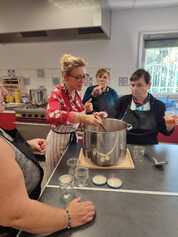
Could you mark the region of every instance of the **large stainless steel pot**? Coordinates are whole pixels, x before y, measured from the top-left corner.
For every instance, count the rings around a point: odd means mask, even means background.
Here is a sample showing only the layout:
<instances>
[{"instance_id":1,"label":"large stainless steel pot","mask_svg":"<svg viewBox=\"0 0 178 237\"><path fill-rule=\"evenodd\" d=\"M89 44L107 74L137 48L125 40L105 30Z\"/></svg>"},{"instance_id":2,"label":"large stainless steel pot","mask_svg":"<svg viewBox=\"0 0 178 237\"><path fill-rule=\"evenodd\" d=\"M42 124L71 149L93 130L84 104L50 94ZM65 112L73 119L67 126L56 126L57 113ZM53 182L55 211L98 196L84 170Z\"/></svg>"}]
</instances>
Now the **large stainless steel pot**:
<instances>
[{"instance_id":1,"label":"large stainless steel pot","mask_svg":"<svg viewBox=\"0 0 178 237\"><path fill-rule=\"evenodd\" d=\"M83 143L84 152L85 156L90 159L96 164L100 166L110 166L116 164L121 157L126 153L126 133L129 128L130 130L132 126L127 124L123 121L115 119L108 118L103 121L104 126L107 130L105 132L102 127L96 127L91 125L87 125L85 128L84 135L84 145Z\"/></svg>"},{"instance_id":2,"label":"large stainless steel pot","mask_svg":"<svg viewBox=\"0 0 178 237\"><path fill-rule=\"evenodd\" d=\"M32 105L41 106L46 105L47 101L47 92L46 88L42 87L37 88L39 89L30 89L30 100Z\"/></svg>"}]
</instances>

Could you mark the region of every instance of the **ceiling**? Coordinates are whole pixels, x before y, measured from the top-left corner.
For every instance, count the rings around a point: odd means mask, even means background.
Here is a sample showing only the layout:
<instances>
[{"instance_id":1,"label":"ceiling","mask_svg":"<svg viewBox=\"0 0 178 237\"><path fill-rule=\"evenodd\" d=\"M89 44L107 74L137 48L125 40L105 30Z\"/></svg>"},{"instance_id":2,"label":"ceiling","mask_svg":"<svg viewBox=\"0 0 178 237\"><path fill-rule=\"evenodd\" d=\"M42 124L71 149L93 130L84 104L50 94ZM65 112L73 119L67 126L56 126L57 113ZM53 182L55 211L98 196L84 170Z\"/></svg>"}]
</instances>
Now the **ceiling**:
<instances>
[{"instance_id":1,"label":"ceiling","mask_svg":"<svg viewBox=\"0 0 178 237\"><path fill-rule=\"evenodd\" d=\"M163 7L174 6L178 6L178 0L108 0L108 2L111 8L114 9L121 9L126 8L124 9L131 8L138 8L155 7Z\"/></svg>"}]
</instances>

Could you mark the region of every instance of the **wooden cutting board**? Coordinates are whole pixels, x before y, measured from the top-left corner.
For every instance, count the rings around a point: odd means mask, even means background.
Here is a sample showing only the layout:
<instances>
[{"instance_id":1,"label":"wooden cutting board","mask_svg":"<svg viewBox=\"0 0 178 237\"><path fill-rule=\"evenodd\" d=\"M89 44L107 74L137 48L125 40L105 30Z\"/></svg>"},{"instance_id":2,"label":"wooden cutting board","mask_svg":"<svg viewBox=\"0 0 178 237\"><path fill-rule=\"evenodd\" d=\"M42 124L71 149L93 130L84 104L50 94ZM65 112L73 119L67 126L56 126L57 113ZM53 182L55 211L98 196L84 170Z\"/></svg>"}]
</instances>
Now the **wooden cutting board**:
<instances>
[{"instance_id":1,"label":"wooden cutting board","mask_svg":"<svg viewBox=\"0 0 178 237\"><path fill-rule=\"evenodd\" d=\"M84 156L83 149L81 148L79 156L79 165L83 167L85 167L91 169L133 169L135 168L134 163L131 156L130 151L127 149L125 157L123 157L120 159L119 159L118 163L112 166L99 166L93 163L91 160Z\"/></svg>"}]
</instances>

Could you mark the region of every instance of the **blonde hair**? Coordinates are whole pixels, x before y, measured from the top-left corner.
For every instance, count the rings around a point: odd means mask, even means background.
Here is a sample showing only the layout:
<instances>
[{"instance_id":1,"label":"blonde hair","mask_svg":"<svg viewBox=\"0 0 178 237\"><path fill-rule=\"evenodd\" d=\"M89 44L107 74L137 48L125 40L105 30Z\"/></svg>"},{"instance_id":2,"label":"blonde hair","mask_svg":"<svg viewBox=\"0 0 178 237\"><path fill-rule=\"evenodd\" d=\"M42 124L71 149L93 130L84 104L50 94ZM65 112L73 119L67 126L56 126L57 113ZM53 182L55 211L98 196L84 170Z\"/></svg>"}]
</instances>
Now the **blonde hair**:
<instances>
[{"instance_id":1,"label":"blonde hair","mask_svg":"<svg viewBox=\"0 0 178 237\"><path fill-rule=\"evenodd\" d=\"M74 69L78 67L86 66L86 63L84 59L68 54L64 54L61 59L60 61L60 65L62 74L67 74L73 70Z\"/></svg>"},{"instance_id":2,"label":"blonde hair","mask_svg":"<svg viewBox=\"0 0 178 237\"><path fill-rule=\"evenodd\" d=\"M100 68L96 73L96 78L99 76L101 76L106 73L107 73L110 78L110 71L106 68Z\"/></svg>"}]
</instances>

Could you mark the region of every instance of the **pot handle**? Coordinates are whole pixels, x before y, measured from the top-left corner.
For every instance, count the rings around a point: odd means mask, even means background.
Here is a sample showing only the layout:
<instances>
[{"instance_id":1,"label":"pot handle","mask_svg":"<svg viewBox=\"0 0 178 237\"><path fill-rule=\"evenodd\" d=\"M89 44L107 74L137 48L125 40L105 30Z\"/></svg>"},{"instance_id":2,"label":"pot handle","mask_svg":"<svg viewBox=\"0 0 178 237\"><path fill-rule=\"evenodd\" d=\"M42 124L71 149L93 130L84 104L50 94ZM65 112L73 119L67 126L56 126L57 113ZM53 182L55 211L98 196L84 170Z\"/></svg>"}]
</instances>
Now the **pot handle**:
<instances>
[{"instance_id":1,"label":"pot handle","mask_svg":"<svg viewBox=\"0 0 178 237\"><path fill-rule=\"evenodd\" d=\"M132 124L128 123L127 124L127 131L129 131L133 128Z\"/></svg>"}]
</instances>

